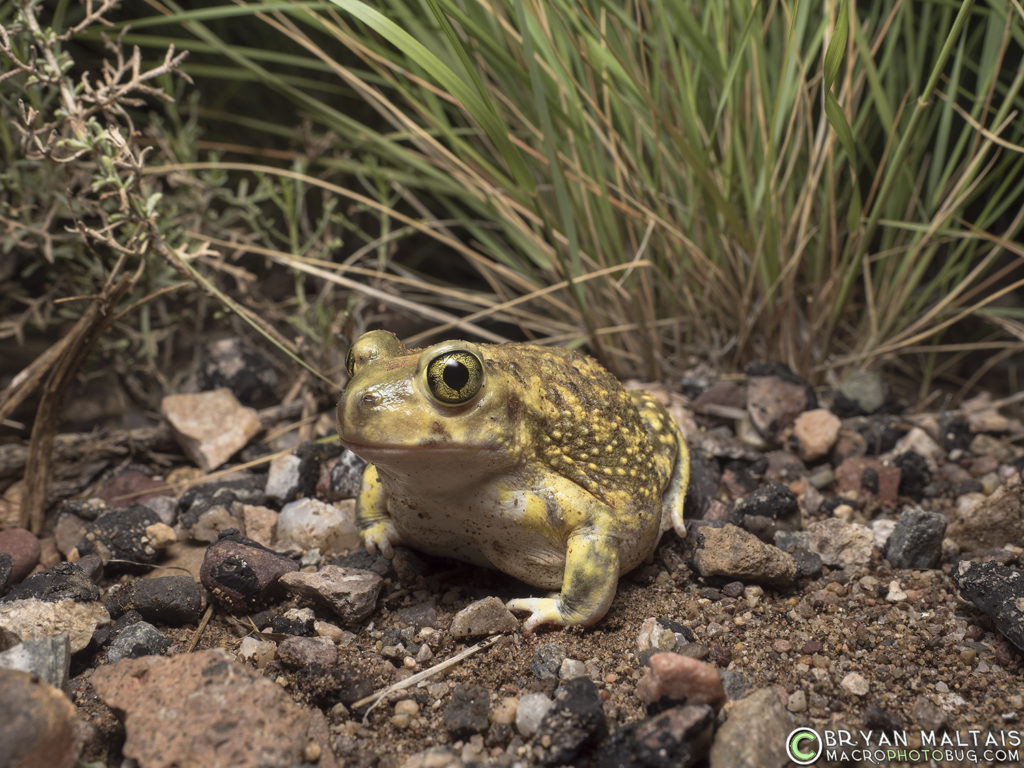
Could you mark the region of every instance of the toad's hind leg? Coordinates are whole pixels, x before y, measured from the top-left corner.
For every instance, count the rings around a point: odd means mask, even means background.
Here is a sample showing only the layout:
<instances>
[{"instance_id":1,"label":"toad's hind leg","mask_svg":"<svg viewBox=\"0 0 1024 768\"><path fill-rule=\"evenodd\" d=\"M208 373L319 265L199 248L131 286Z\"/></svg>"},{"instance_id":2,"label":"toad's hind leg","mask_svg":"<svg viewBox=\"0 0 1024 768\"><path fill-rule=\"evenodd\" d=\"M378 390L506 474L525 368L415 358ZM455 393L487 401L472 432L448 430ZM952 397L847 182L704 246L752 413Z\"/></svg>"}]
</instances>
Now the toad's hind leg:
<instances>
[{"instance_id":1,"label":"toad's hind leg","mask_svg":"<svg viewBox=\"0 0 1024 768\"><path fill-rule=\"evenodd\" d=\"M616 593L619 571L619 544L615 537L586 530L574 534L568 539L562 590L555 598L527 598L510 600L506 605L510 610L531 612L523 626L524 634L530 634L540 625L551 624L562 626L594 624L606 614Z\"/></svg>"},{"instance_id":2,"label":"toad's hind leg","mask_svg":"<svg viewBox=\"0 0 1024 768\"><path fill-rule=\"evenodd\" d=\"M631 392L634 401L648 434L648 438L656 447L654 455L662 502L662 513L661 532L672 527L680 538L684 538L686 533L683 512L684 501L688 485L690 469L689 455L685 439L675 419L653 395L645 392Z\"/></svg>"}]
</instances>

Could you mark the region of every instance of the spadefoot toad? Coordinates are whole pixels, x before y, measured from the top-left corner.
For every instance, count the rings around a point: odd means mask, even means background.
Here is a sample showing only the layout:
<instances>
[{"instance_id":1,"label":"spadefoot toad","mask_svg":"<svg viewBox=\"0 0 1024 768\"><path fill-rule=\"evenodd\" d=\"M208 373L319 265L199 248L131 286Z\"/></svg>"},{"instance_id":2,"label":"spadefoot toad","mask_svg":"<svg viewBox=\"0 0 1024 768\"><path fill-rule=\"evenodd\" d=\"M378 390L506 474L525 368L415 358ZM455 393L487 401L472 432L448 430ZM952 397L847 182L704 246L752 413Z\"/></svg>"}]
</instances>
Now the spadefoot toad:
<instances>
[{"instance_id":1,"label":"spadefoot toad","mask_svg":"<svg viewBox=\"0 0 1024 768\"><path fill-rule=\"evenodd\" d=\"M683 504L689 473L688 449L675 421L650 394L627 392L613 375L588 356L564 349L526 344L489 345L453 340L420 349L407 349L393 333L372 330L357 339L348 356L349 380L337 408L340 441L368 462L357 504L358 523L366 549L390 557L396 544L497 569L536 587L561 590L556 596L515 599L507 603L510 610L530 612L523 626L527 634L540 625L592 625L606 614L616 592L618 577L650 557L662 533L670 527L684 537Z\"/></svg>"}]
</instances>

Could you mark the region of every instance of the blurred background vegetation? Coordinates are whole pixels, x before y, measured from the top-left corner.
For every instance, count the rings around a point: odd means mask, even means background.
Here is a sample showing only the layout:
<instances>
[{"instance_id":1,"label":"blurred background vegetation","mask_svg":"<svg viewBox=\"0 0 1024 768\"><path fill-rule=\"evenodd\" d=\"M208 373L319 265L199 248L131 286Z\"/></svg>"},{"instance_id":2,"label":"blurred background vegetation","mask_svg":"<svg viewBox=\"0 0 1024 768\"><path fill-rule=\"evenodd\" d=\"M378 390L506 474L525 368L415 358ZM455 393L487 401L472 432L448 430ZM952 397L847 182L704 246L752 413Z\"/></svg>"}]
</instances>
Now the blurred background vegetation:
<instances>
[{"instance_id":1,"label":"blurred background vegetation","mask_svg":"<svg viewBox=\"0 0 1024 768\"><path fill-rule=\"evenodd\" d=\"M1019 390L1013 363L1024 347L1024 65L1024 8L1019 0L843 0L716 3L636 0L337 0L312 2L14 1L0 8L0 314L0 418L7 418L45 382L99 365L122 372L136 397L151 404L183 377L199 340L226 328L260 334L279 350L278 365L338 383L347 340L368 327L388 326L414 342L459 335L490 341L529 339L585 348L623 377L676 378L702 360L725 372L762 358L781 361L818 384L852 369L885 367L926 394L938 380L963 393L995 369L1006 387Z\"/></svg>"}]
</instances>

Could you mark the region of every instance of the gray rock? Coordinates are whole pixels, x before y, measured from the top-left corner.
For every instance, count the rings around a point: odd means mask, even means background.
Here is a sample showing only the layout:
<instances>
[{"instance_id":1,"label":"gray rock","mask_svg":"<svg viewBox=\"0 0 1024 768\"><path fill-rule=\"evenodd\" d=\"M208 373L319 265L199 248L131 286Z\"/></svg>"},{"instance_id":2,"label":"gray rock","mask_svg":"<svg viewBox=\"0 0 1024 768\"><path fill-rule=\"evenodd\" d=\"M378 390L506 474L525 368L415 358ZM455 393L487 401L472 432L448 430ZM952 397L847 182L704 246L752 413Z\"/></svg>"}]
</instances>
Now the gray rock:
<instances>
[{"instance_id":1,"label":"gray rock","mask_svg":"<svg viewBox=\"0 0 1024 768\"><path fill-rule=\"evenodd\" d=\"M543 644L537 651L530 668L534 675L540 680L556 679L562 662L566 657L565 649L557 643L551 643Z\"/></svg>"},{"instance_id":2,"label":"gray rock","mask_svg":"<svg viewBox=\"0 0 1024 768\"><path fill-rule=\"evenodd\" d=\"M371 571L328 565L313 573L295 572L286 574L279 579L283 587L291 593L314 599L324 604L346 623L354 623L364 620L375 610L383 582L382 578Z\"/></svg>"},{"instance_id":3,"label":"gray rock","mask_svg":"<svg viewBox=\"0 0 1024 768\"><path fill-rule=\"evenodd\" d=\"M366 465L364 461L351 451L345 450L330 466L328 473L328 486L324 495L327 500L332 501L348 498L354 498L358 495Z\"/></svg>"},{"instance_id":4,"label":"gray rock","mask_svg":"<svg viewBox=\"0 0 1024 768\"><path fill-rule=\"evenodd\" d=\"M830 566L841 566L862 565L869 562L873 551L874 536L871 530L864 525L847 523L838 518L830 518L812 523L807 526L809 549L818 555L823 563Z\"/></svg>"},{"instance_id":5,"label":"gray rock","mask_svg":"<svg viewBox=\"0 0 1024 768\"><path fill-rule=\"evenodd\" d=\"M868 415L876 412L884 405L888 395L888 388L886 383L876 371L854 371L841 382L838 394L836 407L843 416Z\"/></svg>"},{"instance_id":6,"label":"gray rock","mask_svg":"<svg viewBox=\"0 0 1024 768\"><path fill-rule=\"evenodd\" d=\"M105 654L106 662L112 664L124 658L138 658L144 656L161 654L171 646L171 640L161 633L157 628L145 621L139 621L123 628L109 641Z\"/></svg>"},{"instance_id":7,"label":"gray rock","mask_svg":"<svg viewBox=\"0 0 1024 768\"><path fill-rule=\"evenodd\" d=\"M701 527L697 534L697 548L692 557L693 568L706 580L723 582L736 580L776 585L784 585L792 583L796 575L796 567L792 557L778 548L763 542L751 533L730 524L721 528Z\"/></svg>"},{"instance_id":8,"label":"gray rock","mask_svg":"<svg viewBox=\"0 0 1024 768\"><path fill-rule=\"evenodd\" d=\"M516 728L520 735L526 738L532 737L536 732L540 724L554 703L551 698L542 692L532 692L524 695L520 700L516 709L515 722Z\"/></svg>"},{"instance_id":9,"label":"gray rock","mask_svg":"<svg viewBox=\"0 0 1024 768\"><path fill-rule=\"evenodd\" d=\"M443 726L453 739L467 739L474 734L485 732L489 724L489 691L480 685L459 684L452 693L450 700L445 709L442 720Z\"/></svg>"},{"instance_id":10,"label":"gray rock","mask_svg":"<svg viewBox=\"0 0 1024 768\"><path fill-rule=\"evenodd\" d=\"M58 635L30 639L0 653L0 668L23 671L31 674L58 689L65 690L68 683L71 651L69 637L65 632Z\"/></svg>"},{"instance_id":11,"label":"gray rock","mask_svg":"<svg viewBox=\"0 0 1024 768\"><path fill-rule=\"evenodd\" d=\"M290 636L280 642L277 648L277 657L286 665L293 668L303 668L317 665L323 667L330 667L337 663L338 657L338 652L335 644L326 638L314 637L302 637Z\"/></svg>"},{"instance_id":12,"label":"gray rock","mask_svg":"<svg viewBox=\"0 0 1024 768\"><path fill-rule=\"evenodd\" d=\"M917 507L906 508L900 515L895 527L886 544L885 556L894 567L910 569L928 569L937 567L941 557L942 543L946 528L946 517L938 512L930 512Z\"/></svg>"},{"instance_id":13,"label":"gray rock","mask_svg":"<svg viewBox=\"0 0 1024 768\"><path fill-rule=\"evenodd\" d=\"M723 687L727 697L731 700L737 700L743 697L750 689L750 682L746 676L741 670L735 669L728 669L721 672Z\"/></svg>"},{"instance_id":14,"label":"gray rock","mask_svg":"<svg viewBox=\"0 0 1024 768\"><path fill-rule=\"evenodd\" d=\"M952 573L952 579L962 598L971 601L983 612L990 617L997 629L1024 654L1024 571L993 562L981 563L963 560L958 563Z\"/></svg>"},{"instance_id":15,"label":"gray rock","mask_svg":"<svg viewBox=\"0 0 1024 768\"><path fill-rule=\"evenodd\" d=\"M772 542L778 530L798 530L801 525L801 515L796 495L784 483L772 482L759 487L749 495L736 501L730 508L728 521L753 533L766 542Z\"/></svg>"},{"instance_id":16,"label":"gray rock","mask_svg":"<svg viewBox=\"0 0 1024 768\"><path fill-rule=\"evenodd\" d=\"M562 765L572 763L600 741L607 734L607 725L602 701L595 683L588 678L580 677L569 681L556 690L553 705L542 721L531 742L533 752L541 765Z\"/></svg>"},{"instance_id":17,"label":"gray rock","mask_svg":"<svg viewBox=\"0 0 1024 768\"><path fill-rule=\"evenodd\" d=\"M18 670L0 669L0 760L5 768L74 768L78 755L74 737L74 725L75 709L67 697L59 690L31 674Z\"/></svg>"},{"instance_id":18,"label":"gray rock","mask_svg":"<svg viewBox=\"0 0 1024 768\"><path fill-rule=\"evenodd\" d=\"M751 421L761 435L770 440L776 439L784 428L792 424L798 415L804 411L817 407L817 401L812 388L783 364L762 364L749 365L746 370L748 376L746 405Z\"/></svg>"},{"instance_id":19,"label":"gray rock","mask_svg":"<svg viewBox=\"0 0 1024 768\"><path fill-rule=\"evenodd\" d=\"M275 390L279 382L279 376L269 359L261 352L238 338L226 338L211 342L205 346L196 377L197 387L201 392L226 387L242 402L250 406L261 407L272 404L275 399Z\"/></svg>"},{"instance_id":20,"label":"gray rock","mask_svg":"<svg viewBox=\"0 0 1024 768\"><path fill-rule=\"evenodd\" d=\"M10 577L13 569L12 564L12 559L10 555L6 553L0 553L0 595L6 587L9 581L12 581Z\"/></svg>"},{"instance_id":21,"label":"gray rock","mask_svg":"<svg viewBox=\"0 0 1024 768\"><path fill-rule=\"evenodd\" d=\"M269 499L279 502L290 500L294 498L299 486L300 476L300 467L302 460L294 454L284 454L275 457L271 462L269 467L265 492Z\"/></svg>"},{"instance_id":22,"label":"gray rock","mask_svg":"<svg viewBox=\"0 0 1024 768\"><path fill-rule=\"evenodd\" d=\"M710 751L709 768L783 768L792 765L787 754L786 738L793 728L793 720L775 691L769 688L763 688L734 703L725 722L717 731Z\"/></svg>"},{"instance_id":23,"label":"gray rock","mask_svg":"<svg viewBox=\"0 0 1024 768\"><path fill-rule=\"evenodd\" d=\"M474 602L459 611L453 619L450 630L453 637L461 638L515 631L519 626L519 622L516 618L505 606L499 598L492 596Z\"/></svg>"}]
</instances>

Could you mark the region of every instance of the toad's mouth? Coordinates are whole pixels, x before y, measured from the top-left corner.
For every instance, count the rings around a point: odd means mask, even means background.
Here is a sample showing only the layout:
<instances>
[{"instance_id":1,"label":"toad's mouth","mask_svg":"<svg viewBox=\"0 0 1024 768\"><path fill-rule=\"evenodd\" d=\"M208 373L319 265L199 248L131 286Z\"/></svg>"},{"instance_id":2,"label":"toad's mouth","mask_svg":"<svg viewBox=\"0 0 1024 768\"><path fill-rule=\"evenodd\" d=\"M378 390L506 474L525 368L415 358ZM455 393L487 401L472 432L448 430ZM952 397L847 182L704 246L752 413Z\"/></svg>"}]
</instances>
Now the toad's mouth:
<instances>
[{"instance_id":1,"label":"toad's mouth","mask_svg":"<svg viewBox=\"0 0 1024 768\"><path fill-rule=\"evenodd\" d=\"M462 445L450 443L428 441L423 443L403 445L397 444L360 442L340 436L341 444L354 453L361 456L365 454L382 457L424 453L477 453L497 450L495 446L481 445Z\"/></svg>"}]
</instances>

